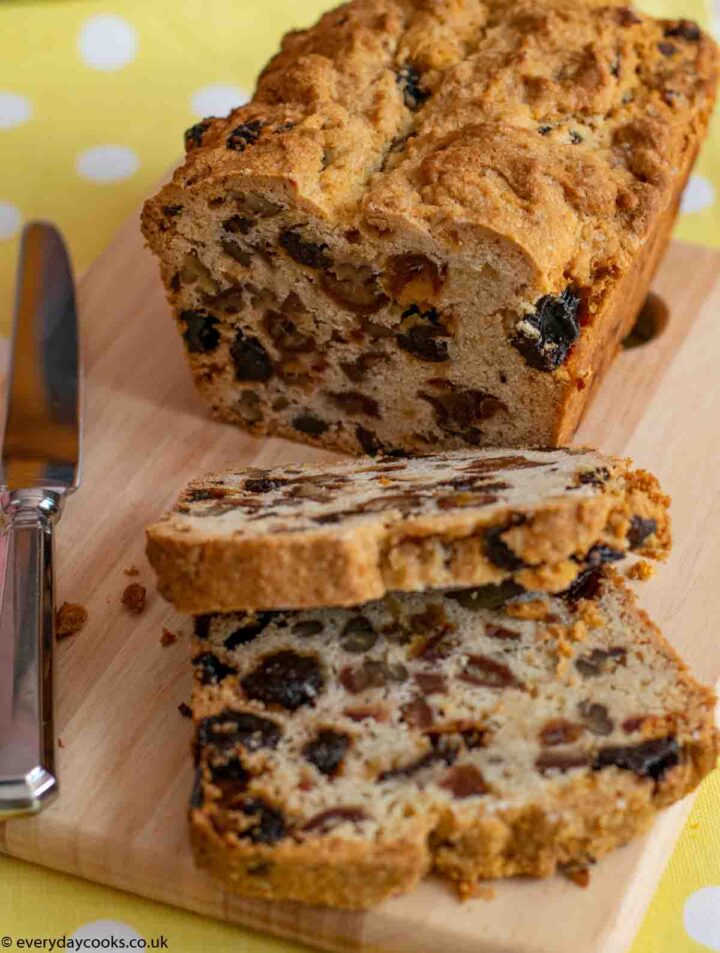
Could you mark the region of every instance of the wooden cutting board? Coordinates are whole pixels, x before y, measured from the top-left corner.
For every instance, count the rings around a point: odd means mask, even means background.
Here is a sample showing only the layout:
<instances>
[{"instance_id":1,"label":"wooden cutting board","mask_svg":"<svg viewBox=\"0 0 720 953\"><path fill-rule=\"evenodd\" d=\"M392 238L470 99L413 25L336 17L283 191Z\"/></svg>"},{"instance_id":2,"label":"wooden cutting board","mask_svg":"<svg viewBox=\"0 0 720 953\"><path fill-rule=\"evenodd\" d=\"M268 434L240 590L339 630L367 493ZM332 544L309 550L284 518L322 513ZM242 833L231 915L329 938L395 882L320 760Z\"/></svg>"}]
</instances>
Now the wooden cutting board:
<instances>
[{"instance_id":1,"label":"wooden cutting board","mask_svg":"<svg viewBox=\"0 0 720 953\"><path fill-rule=\"evenodd\" d=\"M451 887L435 879L368 914L353 914L231 897L193 866L186 835L185 810L191 784L190 723L176 709L189 695L188 620L176 616L157 596L144 554L143 527L169 506L188 477L223 466L323 459L323 454L277 440L255 441L230 426L212 422L194 394L178 338L168 314L154 262L145 250L133 219L83 278L80 293L85 371L85 457L82 489L69 501L58 538L59 598L86 604L90 620L81 634L58 645L58 723L61 798L39 817L0 824L0 851L212 916L337 950L361 949L419 953L617 953L627 949L690 806L687 801L664 814L648 837L607 857L594 869L589 889L581 890L559 877L542 882L519 881L495 885L495 899L459 903ZM713 683L720 674L716 580L720 571L720 469L718 360L720 356L720 253L674 243L654 287L671 314L666 330L655 340L618 357L585 420L577 440L631 456L657 473L673 497L676 547L670 563L641 592L642 601L699 676ZM119 603L129 580L122 570L135 565L150 595L145 613L131 616ZM163 626L183 634L177 644L163 649L159 642Z\"/></svg>"}]
</instances>

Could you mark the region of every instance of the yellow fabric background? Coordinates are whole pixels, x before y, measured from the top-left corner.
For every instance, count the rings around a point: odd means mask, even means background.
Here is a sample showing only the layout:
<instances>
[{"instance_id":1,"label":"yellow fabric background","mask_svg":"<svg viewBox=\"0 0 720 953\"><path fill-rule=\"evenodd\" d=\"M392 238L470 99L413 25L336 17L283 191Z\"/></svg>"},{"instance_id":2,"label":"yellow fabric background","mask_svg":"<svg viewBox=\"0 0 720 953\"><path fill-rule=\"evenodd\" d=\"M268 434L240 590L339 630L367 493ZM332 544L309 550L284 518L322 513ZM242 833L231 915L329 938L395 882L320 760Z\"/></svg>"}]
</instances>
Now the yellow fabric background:
<instances>
[{"instance_id":1,"label":"yellow fabric background","mask_svg":"<svg viewBox=\"0 0 720 953\"><path fill-rule=\"evenodd\" d=\"M10 2L0 3L0 203L17 208L23 220L39 216L56 221L67 235L78 272L85 267L180 154L182 130L197 120L190 105L193 92L212 84L232 84L250 93L257 73L287 29L307 24L333 3L316 0L150 0ZM170 949L184 953L236 948L252 953L274 953L300 949L295 945L264 937L6 858L0 858L0 934L55 936L101 918L127 924L146 937L167 935ZM632 953L697 953L720 947L720 779L717 772L704 785L632 949ZM88 66L78 53L78 35L88 18L98 14L117 14L134 27L138 52L125 67L106 71ZM696 170L703 209L681 214L676 234L683 239L720 246L720 202L712 200L712 189L720 190L720 122L716 120ZM101 183L81 178L76 169L77 156L85 149L109 144L130 147L139 157L139 169L124 179ZM709 0L643 0L643 9L664 16L691 16L707 25L720 22L720 0L712 11ZM18 234L0 237L0 335L8 330ZM683 908L691 894L712 886L717 892L702 895L711 905L701 944L690 938L684 926ZM33 104L30 119L11 128L2 127L2 93L24 96Z\"/></svg>"}]
</instances>

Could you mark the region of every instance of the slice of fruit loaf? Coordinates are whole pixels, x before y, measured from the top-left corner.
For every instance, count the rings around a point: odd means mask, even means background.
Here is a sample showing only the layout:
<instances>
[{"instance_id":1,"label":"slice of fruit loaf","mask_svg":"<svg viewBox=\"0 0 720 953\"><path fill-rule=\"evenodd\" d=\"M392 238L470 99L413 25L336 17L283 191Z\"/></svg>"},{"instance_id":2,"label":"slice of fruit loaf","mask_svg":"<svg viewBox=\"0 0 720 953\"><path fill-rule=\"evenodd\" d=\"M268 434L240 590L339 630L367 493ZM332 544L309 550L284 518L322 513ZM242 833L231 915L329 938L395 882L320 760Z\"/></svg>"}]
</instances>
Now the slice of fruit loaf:
<instances>
[{"instance_id":1,"label":"slice of fruit loaf","mask_svg":"<svg viewBox=\"0 0 720 953\"><path fill-rule=\"evenodd\" d=\"M158 575L160 592L181 610L194 613L240 609L292 608L357 604L383 595L387 591L490 584L509 580L527 589L563 590L584 567L619 558L631 548L645 555L664 557L670 546L668 502L654 477L624 461L589 450L497 450L459 451L408 460L361 461L325 467L286 466L267 470L241 470L215 474L191 483L172 512L148 529L148 556Z\"/></svg>"},{"instance_id":2,"label":"slice of fruit loaf","mask_svg":"<svg viewBox=\"0 0 720 953\"><path fill-rule=\"evenodd\" d=\"M646 828L658 810L687 794L714 765L717 751L712 692L696 683L616 574L604 566L590 570L564 595L526 594L504 602L497 587L387 597L359 608L213 615L196 619L193 707L197 772L189 819L196 858L231 889L250 896L362 908L410 888L432 868L465 885L479 878L522 875L547 876L560 865L577 872Z\"/></svg>"},{"instance_id":3,"label":"slice of fruit loaf","mask_svg":"<svg viewBox=\"0 0 720 953\"><path fill-rule=\"evenodd\" d=\"M678 201L712 113L717 67L716 45L693 22L652 20L616 0L357 0L327 14L310 30L290 33L261 75L251 103L188 129L186 161L143 213L143 233L157 258L198 389L216 414L259 434L272 433L355 453L397 447L417 451L478 445L554 445L568 442L589 396L633 322L672 227Z\"/></svg>"}]
</instances>

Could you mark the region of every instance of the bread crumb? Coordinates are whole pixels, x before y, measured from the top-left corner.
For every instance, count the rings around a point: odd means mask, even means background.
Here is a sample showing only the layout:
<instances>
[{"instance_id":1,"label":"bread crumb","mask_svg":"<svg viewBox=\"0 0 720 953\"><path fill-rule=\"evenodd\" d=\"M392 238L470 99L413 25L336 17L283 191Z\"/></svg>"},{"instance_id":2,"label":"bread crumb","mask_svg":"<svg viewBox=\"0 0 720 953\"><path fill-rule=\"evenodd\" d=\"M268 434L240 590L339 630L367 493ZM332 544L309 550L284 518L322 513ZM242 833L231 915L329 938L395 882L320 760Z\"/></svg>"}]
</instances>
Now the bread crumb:
<instances>
[{"instance_id":1,"label":"bread crumb","mask_svg":"<svg viewBox=\"0 0 720 953\"><path fill-rule=\"evenodd\" d=\"M626 569L626 577L634 580L647 581L655 575L655 568L652 564L645 560L638 560Z\"/></svg>"},{"instance_id":2,"label":"bread crumb","mask_svg":"<svg viewBox=\"0 0 720 953\"><path fill-rule=\"evenodd\" d=\"M128 568L125 568L123 571L126 576L133 577L138 576L140 573L139 569L133 565Z\"/></svg>"},{"instance_id":3,"label":"bread crumb","mask_svg":"<svg viewBox=\"0 0 720 953\"><path fill-rule=\"evenodd\" d=\"M496 892L495 888L487 884L466 882L460 882L456 885L461 902L464 902L473 899L481 899L487 901L493 900L496 896Z\"/></svg>"},{"instance_id":4,"label":"bread crumb","mask_svg":"<svg viewBox=\"0 0 720 953\"><path fill-rule=\"evenodd\" d=\"M58 747L61 748L65 748L65 745L62 739L60 738L58 738Z\"/></svg>"},{"instance_id":5,"label":"bread crumb","mask_svg":"<svg viewBox=\"0 0 720 953\"><path fill-rule=\"evenodd\" d=\"M588 867L582 867L569 866L560 868L563 874L573 883L577 886L583 889L588 887L590 880L590 872Z\"/></svg>"},{"instance_id":6,"label":"bread crumb","mask_svg":"<svg viewBox=\"0 0 720 953\"><path fill-rule=\"evenodd\" d=\"M187 703L183 701L178 706L178 710L182 717L187 718L192 718L192 712L190 707Z\"/></svg>"},{"instance_id":7,"label":"bread crumb","mask_svg":"<svg viewBox=\"0 0 720 953\"><path fill-rule=\"evenodd\" d=\"M174 644L178 641L178 635L167 628L163 627L162 634L160 638L160 643L163 647L167 647Z\"/></svg>"},{"instance_id":8,"label":"bread crumb","mask_svg":"<svg viewBox=\"0 0 720 953\"><path fill-rule=\"evenodd\" d=\"M144 610L146 602L146 588L138 583L131 583L125 589L122 595L121 600L122 604L131 612L139 614Z\"/></svg>"},{"instance_id":9,"label":"bread crumb","mask_svg":"<svg viewBox=\"0 0 720 953\"><path fill-rule=\"evenodd\" d=\"M540 598L536 598L531 600L521 600L509 603L505 608L506 614L515 618L527 620L535 620L544 619L548 614L550 606L547 600Z\"/></svg>"},{"instance_id":10,"label":"bread crumb","mask_svg":"<svg viewBox=\"0 0 720 953\"><path fill-rule=\"evenodd\" d=\"M56 638L61 639L75 635L82 629L86 622L88 617L87 609L83 605L79 604L64 602L56 612Z\"/></svg>"}]
</instances>

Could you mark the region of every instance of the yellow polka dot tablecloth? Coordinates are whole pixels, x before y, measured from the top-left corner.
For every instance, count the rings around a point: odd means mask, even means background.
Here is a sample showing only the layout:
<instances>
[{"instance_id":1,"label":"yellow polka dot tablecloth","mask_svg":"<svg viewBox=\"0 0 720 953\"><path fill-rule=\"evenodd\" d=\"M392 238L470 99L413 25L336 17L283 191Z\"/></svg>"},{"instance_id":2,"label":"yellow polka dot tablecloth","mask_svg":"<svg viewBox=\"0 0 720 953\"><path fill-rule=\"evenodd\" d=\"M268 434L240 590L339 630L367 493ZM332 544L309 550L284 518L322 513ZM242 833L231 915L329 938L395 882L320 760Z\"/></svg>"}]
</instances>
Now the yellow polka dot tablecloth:
<instances>
[{"instance_id":1,"label":"yellow polka dot tablecloth","mask_svg":"<svg viewBox=\"0 0 720 953\"><path fill-rule=\"evenodd\" d=\"M222 115L248 97L257 74L285 30L311 23L331 2L316 0L53 0L27 2L1 1L0 13L0 335L8 334L19 232L24 221L38 216L55 221L67 236L77 269L80 273L180 155L182 130L205 115ZM235 949L250 953L287 953L300 947L6 858L0 858L0 934L48 937L63 935L93 942L107 937L165 939L168 949L190 953ZM716 771L704 784L630 953L697 953L720 950L720 777ZM720 122L716 116L707 145L686 191L676 232L680 238L720 247ZM658 15L693 17L720 36L720 0L643 0L643 8Z\"/></svg>"}]
</instances>

